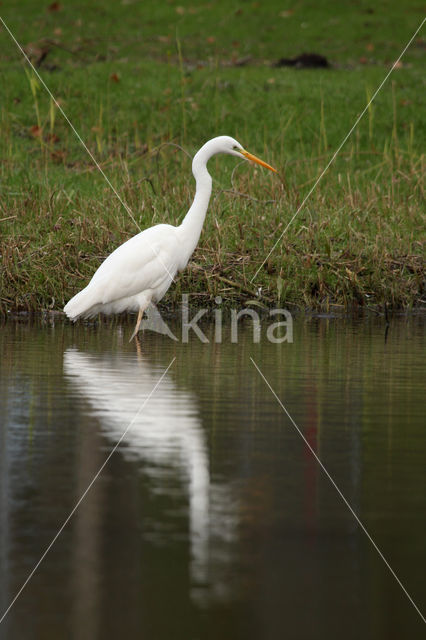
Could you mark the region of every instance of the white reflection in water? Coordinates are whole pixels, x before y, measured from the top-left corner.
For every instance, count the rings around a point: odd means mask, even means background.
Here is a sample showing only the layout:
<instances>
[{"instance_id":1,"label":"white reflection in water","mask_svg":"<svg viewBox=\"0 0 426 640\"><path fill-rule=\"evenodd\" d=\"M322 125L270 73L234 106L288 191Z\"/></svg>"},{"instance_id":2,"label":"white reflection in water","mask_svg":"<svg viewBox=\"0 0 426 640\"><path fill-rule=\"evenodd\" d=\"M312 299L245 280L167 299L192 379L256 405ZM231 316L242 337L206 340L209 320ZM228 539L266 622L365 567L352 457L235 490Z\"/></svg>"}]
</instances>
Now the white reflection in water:
<instances>
[{"instance_id":1,"label":"white reflection in water","mask_svg":"<svg viewBox=\"0 0 426 640\"><path fill-rule=\"evenodd\" d=\"M118 449L126 459L137 459L143 462L143 468L153 483L152 491L166 494L171 488L163 485L167 478L178 479L184 485L188 500L191 558L190 570L193 598L201 602L212 597L228 598L229 586L224 578L225 570L231 560L231 550L237 534L237 511L230 486L210 482L209 464L205 436L198 413L196 397L188 391L179 389L169 373L165 376L138 416L134 418L164 372L164 368L152 365L145 357L115 353L101 354L87 354L69 348L64 355L64 372L71 377L79 392L93 407L93 414L99 420L103 434L115 444L131 421L135 419Z\"/></svg>"}]
</instances>

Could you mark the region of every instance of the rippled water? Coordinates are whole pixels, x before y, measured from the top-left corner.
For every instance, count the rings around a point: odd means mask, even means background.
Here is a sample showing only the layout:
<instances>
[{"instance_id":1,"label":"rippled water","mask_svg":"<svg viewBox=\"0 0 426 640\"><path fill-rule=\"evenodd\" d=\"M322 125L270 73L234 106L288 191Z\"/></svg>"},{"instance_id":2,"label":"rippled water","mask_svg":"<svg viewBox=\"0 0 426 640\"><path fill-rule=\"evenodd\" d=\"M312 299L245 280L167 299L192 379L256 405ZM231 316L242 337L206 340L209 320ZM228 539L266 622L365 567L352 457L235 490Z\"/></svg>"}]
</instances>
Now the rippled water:
<instances>
[{"instance_id":1,"label":"rippled water","mask_svg":"<svg viewBox=\"0 0 426 640\"><path fill-rule=\"evenodd\" d=\"M293 344L253 343L250 326L240 333L238 344L231 344L226 329L223 344L213 343L214 327L203 327L211 342L205 345L193 337L186 345L146 331L140 346L128 343L131 325L71 326L60 323L6 323L0 331L0 594L2 615L127 428L127 432L0 626L0 638L83 638L213 639L413 638L422 637L425 625L256 369L252 357L420 609L425 609L426 437L424 414L424 324L419 318L394 319L386 336L382 319L353 322L336 319L302 319L295 321Z\"/></svg>"}]
</instances>

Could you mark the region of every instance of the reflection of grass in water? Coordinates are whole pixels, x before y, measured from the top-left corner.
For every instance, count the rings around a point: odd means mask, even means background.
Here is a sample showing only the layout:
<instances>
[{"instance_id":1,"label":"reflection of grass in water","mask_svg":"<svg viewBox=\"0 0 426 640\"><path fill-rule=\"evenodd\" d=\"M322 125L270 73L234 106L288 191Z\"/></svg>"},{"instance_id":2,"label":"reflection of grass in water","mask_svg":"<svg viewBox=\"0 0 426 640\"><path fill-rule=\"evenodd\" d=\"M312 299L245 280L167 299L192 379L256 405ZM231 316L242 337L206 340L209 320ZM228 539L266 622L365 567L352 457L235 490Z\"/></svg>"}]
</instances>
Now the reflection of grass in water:
<instances>
[{"instance_id":1,"label":"reflection of grass in water","mask_svg":"<svg viewBox=\"0 0 426 640\"><path fill-rule=\"evenodd\" d=\"M129 204L141 228L160 222L179 223L190 204L194 187L188 158L174 147L160 147L163 142L174 141L193 153L207 138L223 133L234 135L249 149L278 167L285 181L248 166L235 167L235 161L224 157L213 159L209 166L215 178L215 192L193 265L169 292L166 301L178 300L182 291L193 290L201 304L210 303L218 293L227 298L250 297L260 285L266 300L326 309L332 302L344 306L388 303L406 308L420 299L422 282L421 245L420 240L424 128L418 89L420 82L419 49L414 45L406 55L410 65L396 70L344 148L257 277L255 287L250 280L383 77L390 60L394 59L417 26L416 13L394 8L368 15L368 27L362 6L350 16L341 6L313 7L281 18L279 3L270 3L260 11L246 5L231 15L222 3L194 8L182 2L182 11L167 5L150 10L150 21L138 15L141 5L120 6L120 21L115 6L102 13L90 5L80 17L66 7L57 12L40 15L38 5L32 5L33 25L21 24L15 14L3 15L24 45L61 29L40 70L47 83L125 201ZM2 200L0 218L2 266L1 307L35 309L49 306L57 308L87 282L102 258L137 230L43 90L31 91L16 50L2 30L2 50L8 52L0 62L3 103L0 144ZM346 69L303 71L270 68L261 64L234 68L224 64L248 54L271 60L299 53L308 46ZM358 64L361 57L377 62L377 66ZM181 53L175 52L176 24ZM303 16L308 25L299 35Z\"/></svg>"}]
</instances>

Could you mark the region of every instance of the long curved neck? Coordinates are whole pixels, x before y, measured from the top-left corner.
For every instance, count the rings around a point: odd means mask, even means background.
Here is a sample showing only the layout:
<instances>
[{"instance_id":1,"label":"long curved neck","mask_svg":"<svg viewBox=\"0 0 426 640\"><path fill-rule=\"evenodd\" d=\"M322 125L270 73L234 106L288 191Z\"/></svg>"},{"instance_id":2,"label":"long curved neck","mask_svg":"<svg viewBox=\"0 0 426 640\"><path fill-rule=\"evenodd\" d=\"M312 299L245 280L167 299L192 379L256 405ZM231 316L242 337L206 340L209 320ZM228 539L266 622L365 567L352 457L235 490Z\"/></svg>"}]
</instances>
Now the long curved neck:
<instances>
[{"instance_id":1,"label":"long curved neck","mask_svg":"<svg viewBox=\"0 0 426 640\"><path fill-rule=\"evenodd\" d=\"M183 253L186 259L185 264L181 268L185 266L197 245L205 218L212 190L212 179L207 169L206 165L209 159L215 152L207 142L197 153L194 157L192 165L192 170L196 183L196 193L192 204L180 226L176 228L183 245Z\"/></svg>"}]
</instances>

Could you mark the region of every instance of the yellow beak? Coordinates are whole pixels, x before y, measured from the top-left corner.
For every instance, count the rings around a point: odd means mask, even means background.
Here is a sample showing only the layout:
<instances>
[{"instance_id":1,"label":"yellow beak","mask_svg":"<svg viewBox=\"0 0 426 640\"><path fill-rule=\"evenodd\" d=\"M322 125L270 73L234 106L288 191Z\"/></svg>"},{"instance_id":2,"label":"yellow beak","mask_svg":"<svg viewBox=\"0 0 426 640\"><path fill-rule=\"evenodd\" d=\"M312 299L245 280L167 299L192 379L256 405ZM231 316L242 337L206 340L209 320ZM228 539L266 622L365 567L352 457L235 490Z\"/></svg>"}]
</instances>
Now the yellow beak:
<instances>
[{"instance_id":1,"label":"yellow beak","mask_svg":"<svg viewBox=\"0 0 426 640\"><path fill-rule=\"evenodd\" d=\"M248 160L258 164L272 171L277 173L277 170L265 162L250 153L245 150L241 150L240 153Z\"/></svg>"}]
</instances>

